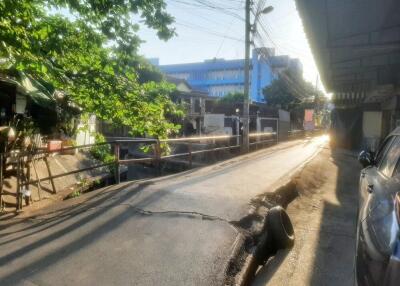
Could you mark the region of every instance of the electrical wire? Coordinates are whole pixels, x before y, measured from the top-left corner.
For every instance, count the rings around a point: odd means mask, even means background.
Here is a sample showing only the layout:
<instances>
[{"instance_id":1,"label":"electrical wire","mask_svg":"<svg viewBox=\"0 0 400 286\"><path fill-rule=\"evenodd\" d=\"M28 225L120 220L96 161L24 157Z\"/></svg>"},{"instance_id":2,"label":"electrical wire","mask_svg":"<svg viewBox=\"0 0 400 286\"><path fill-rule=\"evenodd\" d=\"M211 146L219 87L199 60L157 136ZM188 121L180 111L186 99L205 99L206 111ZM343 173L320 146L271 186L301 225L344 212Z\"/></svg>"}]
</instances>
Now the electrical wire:
<instances>
[{"instance_id":1,"label":"electrical wire","mask_svg":"<svg viewBox=\"0 0 400 286\"><path fill-rule=\"evenodd\" d=\"M239 38L234 37L224 34L213 31L201 26L194 24L186 22L186 23L182 21L178 22L175 22L176 24L190 29L195 29L193 30L199 31L215 36L225 39L228 39L240 42L244 42L244 40Z\"/></svg>"},{"instance_id":2,"label":"electrical wire","mask_svg":"<svg viewBox=\"0 0 400 286\"><path fill-rule=\"evenodd\" d=\"M222 5L219 1L199 0L194 0L192 3L185 0L168 0L171 2L202 9L212 10L233 17L233 20L238 19L244 22L244 18L236 13L235 11L243 10L244 7L236 7ZM191 29L206 33L223 39L217 51L217 55L218 55L226 39L232 40L240 42L244 42L245 40L228 35L229 29L224 33L214 31L200 25L180 20L175 22L178 25ZM271 37L271 32L264 23L258 16L261 12L265 5L266 0L261 0L253 7L252 12L257 22L254 24L259 24L263 33L276 50L283 50L281 46ZM299 84L295 82L284 73L278 71L280 78L284 80L288 87L296 94L299 99L304 99L305 97L303 89ZM258 47L264 48L268 48L264 43L263 36L258 30L253 33L253 43L256 39L260 43ZM270 60L270 55L264 55L264 57L272 71L273 66ZM243 6L244 1L237 1L231 0L230 3L238 3ZM211 19L205 18L205 20L211 21Z\"/></svg>"},{"instance_id":3,"label":"electrical wire","mask_svg":"<svg viewBox=\"0 0 400 286\"><path fill-rule=\"evenodd\" d=\"M291 89L297 96L298 99L304 99L305 97L303 90L303 89L299 84L295 82L283 72L277 70L277 72L282 80L286 83L287 87ZM260 43L259 48L268 48L264 45L262 36L257 32L256 33L256 39L258 39ZM273 69L273 65L270 60L270 55L266 55L262 54L263 57L267 62L271 69Z\"/></svg>"},{"instance_id":4,"label":"electrical wire","mask_svg":"<svg viewBox=\"0 0 400 286\"><path fill-rule=\"evenodd\" d=\"M236 13L231 10L243 10L239 8L229 7L222 7L215 5L211 2L204 0L195 0L195 3L191 2L188 2L184 0L170 0L170 1L190 6L199 8L203 8L220 12L227 15L234 17L244 22L244 18Z\"/></svg>"}]
</instances>

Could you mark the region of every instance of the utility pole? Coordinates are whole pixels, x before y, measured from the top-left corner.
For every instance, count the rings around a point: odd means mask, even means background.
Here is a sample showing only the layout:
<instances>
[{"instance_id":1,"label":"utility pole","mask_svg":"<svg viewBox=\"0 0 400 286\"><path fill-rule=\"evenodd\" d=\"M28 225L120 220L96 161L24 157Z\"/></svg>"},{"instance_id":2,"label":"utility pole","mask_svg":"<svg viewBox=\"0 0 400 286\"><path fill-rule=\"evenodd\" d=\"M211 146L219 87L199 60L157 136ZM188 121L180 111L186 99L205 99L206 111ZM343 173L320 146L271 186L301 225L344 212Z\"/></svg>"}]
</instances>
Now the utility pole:
<instances>
[{"instance_id":1,"label":"utility pole","mask_svg":"<svg viewBox=\"0 0 400 286\"><path fill-rule=\"evenodd\" d=\"M249 143L249 136L250 118L249 114L250 104L250 47L252 43L250 37L252 33L255 33L256 26L258 19L262 14L266 14L272 11L274 7L269 6L260 10L256 12L254 21L254 25L251 25L250 14L251 10L252 0L246 0L245 7L245 56L244 79L244 95L243 118L243 128L242 153L248 153L250 144Z\"/></svg>"},{"instance_id":2,"label":"utility pole","mask_svg":"<svg viewBox=\"0 0 400 286\"><path fill-rule=\"evenodd\" d=\"M243 129L242 152L245 153L249 153L249 128L250 122L249 118L250 90L250 46L251 44L250 39L251 27L250 20L251 0L246 0L245 7L245 56L244 79L244 95L243 118Z\"/></svg>"}]
</instances>

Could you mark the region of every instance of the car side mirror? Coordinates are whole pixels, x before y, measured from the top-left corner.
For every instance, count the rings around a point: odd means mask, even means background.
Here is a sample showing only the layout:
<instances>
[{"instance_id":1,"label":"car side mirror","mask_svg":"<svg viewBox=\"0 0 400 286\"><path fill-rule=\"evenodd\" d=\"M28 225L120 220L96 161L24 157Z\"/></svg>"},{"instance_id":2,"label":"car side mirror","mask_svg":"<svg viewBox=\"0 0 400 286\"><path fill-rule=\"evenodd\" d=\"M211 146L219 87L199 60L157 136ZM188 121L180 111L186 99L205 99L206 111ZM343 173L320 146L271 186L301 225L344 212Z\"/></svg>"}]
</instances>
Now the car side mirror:
<instances>
[{"instance_id":1,"label":"car side mirror","mask_svg":"<svg viewBox=\"0 0 400 286\"><path fill-rule=\"evenodd\" d=\"M371 152L367 151L363 151L359 154L358 159L358 160L360 163L364 168L369 166L373 165L374 162L373 158L373 154Z\"/></svg>"}]
</instances>

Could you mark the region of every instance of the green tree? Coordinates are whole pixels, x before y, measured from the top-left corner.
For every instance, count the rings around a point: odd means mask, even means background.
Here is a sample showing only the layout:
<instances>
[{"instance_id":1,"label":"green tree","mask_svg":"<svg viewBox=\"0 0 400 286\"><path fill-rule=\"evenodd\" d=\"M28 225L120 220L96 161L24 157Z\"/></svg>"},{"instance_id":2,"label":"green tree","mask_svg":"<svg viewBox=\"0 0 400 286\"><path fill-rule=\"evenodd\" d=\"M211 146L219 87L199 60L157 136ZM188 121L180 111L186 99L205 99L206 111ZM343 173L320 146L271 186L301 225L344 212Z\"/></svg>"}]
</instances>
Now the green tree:
<instances>
[{"instance_id":1,"label":"green tree","mask_svg":"<svg viewBox=\"0 0 400 286\"><path fill-rule=\"evenodd\" d=\"M220 98L219 101L221 103L243 103L244 101L244 93L236 92L232 92L234 93L229 93Z\"/></svg>"},{"instance_id":2,"label":"green tree","mask_svg":"<svg viewBox=\"0 0 400 286\"><path fill-rule=\"evenodd\" d=\"M265 99L269 105L282 108L291 111L297 109L314 108L317 102L319 103L325 99L324 94L320 91L315 89L313 85L302 78L294 75L288 70L286 70L280 74L278 78L273 81L271 85L267 86L263 91Z\"/></svg>"},{"instance_id":3,"label":"green tree","mask_svg":"<svg viewBox=\"0 0 400 286\"><path fill-rule=\"evenodd\" d=\"M131 20L136 19L156 31L160 39L167 40L176 33L171 26L174 18L165 11L166 5L163 0L146 1L130 0L2 0L0 6L0 68L5 69L14 68L25 73L30 77L48 82L56 89L62 91L87 112L96 114L100 118L118 124L123 124L131 127L132 135L146 135L165 138L171 133L176 131L180 127L165 120L168 114L181 114L179 108L172 103L168 96L175 88L166 82L136 54L141 41L136 34L140 27Z\"/></svg>"}]
</instances>

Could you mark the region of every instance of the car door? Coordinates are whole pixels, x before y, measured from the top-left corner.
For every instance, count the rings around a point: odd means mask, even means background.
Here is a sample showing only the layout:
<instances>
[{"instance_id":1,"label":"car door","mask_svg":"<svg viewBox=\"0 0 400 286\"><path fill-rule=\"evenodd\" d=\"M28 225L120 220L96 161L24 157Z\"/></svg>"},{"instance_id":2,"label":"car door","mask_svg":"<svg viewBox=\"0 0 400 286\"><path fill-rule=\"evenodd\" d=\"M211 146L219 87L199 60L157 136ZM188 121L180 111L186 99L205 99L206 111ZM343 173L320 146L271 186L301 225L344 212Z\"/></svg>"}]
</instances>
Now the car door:
<instances>
[{"instance_id":1,"label":"car door","mask_svg":"<svg viewBox=\"0 0 400 286\"><path fill-rule=\"evenodd\" d=\"M390 147L395 139L395 136L387 137L380 147L375 157L374 164L366 168L361 171L359 189L360 189L359 198L359 219L362 220L368 215L368 211L366 205L371 193L371 188L377 188L379 184L377 184L376 180L379 174L378 169L382 164L382 162Z\"/></svg>"},{"instance_id":2,"label":"car door","mask_svg":"<svg viewBox=\"0 0 400 286\"><path fill-rule=\"evenodd\" d=\"M398 186L398 178L394 174L397 165L400 157L400 136L392 136L386 143L377 155L376 164L365 170L361 191L364 198L364 204L362 208L361 224L364 241L365 251L373 262L369 264L370 267L369 272L373 278L377 284L384 274L387 260L392 251L393 235L393 223L395 218L393 216L393 192Z\"/></svg>"},{"instance_id":3,"label":"car door","mask_svg":"<svg viewBox=\"0 0 400 286\"><path fill-rule=\"evenodd\" d=\"M399 187L398 182L397 168L400 156L400 136L394 136L389 147L383 157L376 169L376 176L369 183L368 190L369 194L368 205L368 217L367 219L374 232L376 239L377 246L382 253L386 254L390 254L391 252L389 245L389 239L390 235L386 226L388 223L391 224L392 219L393 203L394 195Z\"/></svg>"}]
</instances>

